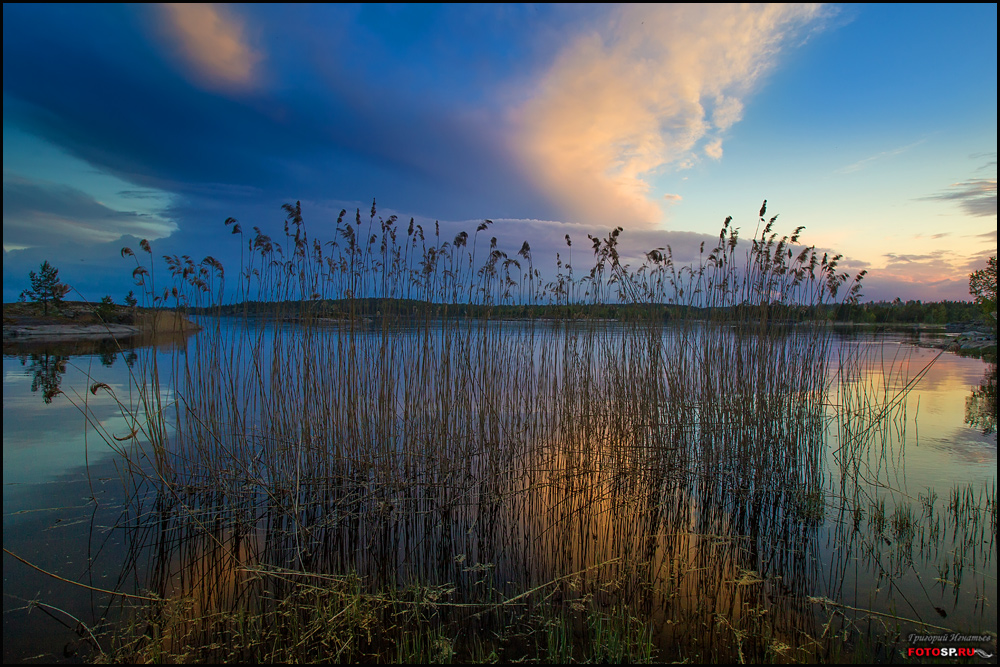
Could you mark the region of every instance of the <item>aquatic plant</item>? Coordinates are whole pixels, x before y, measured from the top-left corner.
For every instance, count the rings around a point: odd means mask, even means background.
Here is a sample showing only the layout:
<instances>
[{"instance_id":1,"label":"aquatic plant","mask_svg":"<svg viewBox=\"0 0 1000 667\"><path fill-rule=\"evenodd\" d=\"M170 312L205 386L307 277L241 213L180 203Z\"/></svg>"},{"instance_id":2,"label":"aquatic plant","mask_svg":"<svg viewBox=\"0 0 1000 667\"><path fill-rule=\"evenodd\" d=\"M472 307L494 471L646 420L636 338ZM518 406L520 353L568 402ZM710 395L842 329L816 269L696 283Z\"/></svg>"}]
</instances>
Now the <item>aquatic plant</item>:
<instances>
[{"instance_id":1,"label":"aquatic plant","mask_svg":"<svg viewBox=\"0 0 1000 667\"><path fill-rule=\"evenodd\" d=\"M583 272L557 258L555 279L546 283L528 242L511 256L485 237L493 222L443 240L439 230L377 217L374 201L368 219L342 211L328 242L309 235L300 203L286 205L283 241L228 218L245 262L229 272L215 258L166 257L167 286L154 284L152 263L137 262L133 274L149 305L183 307L200 316L204 329L166 369L148 352L137 363L133 396L119 398L129 432L101 432L123 457L130 500L126 521L135 554L127 573L160 601L135 608L135 632L118 634L111 657L121 659L417 661L516 660L662 660L753 661L829 659L872 638L859 625L879 616L834 601L841 579L819 573L820 532L827 516L851 515L854 528L837 538L881 565L903 553L884 554L879 541L889 534L917 543L917 516L870 493L865 482L887 482L881 463L892 459L909 378L890 378L879 388L866 383L859 356L832 356L831 333L814 309L857 300L862 282L837 269L840 258L799 245L800 228L780 239L762 205L754 238L742 244L730 217L715 244L692 265L678 266L669 247L651 249L638 269L622 262L619 228L589 240L594 264ZM828 467L826 441L831 423L839 435L834 471ZM980 505L959 499L951 515L970 517ZM511 313L560 313L560 317L510 321ZM236 304L225 304L227 277L235 283ZM839 475L838 495L830 497L825 476ZM622 315L616 324L599 317L610 310ZM830 404L833 378L844 388ZM856 529L867 516L871 532Z\"/></svg>"}]
</instances>

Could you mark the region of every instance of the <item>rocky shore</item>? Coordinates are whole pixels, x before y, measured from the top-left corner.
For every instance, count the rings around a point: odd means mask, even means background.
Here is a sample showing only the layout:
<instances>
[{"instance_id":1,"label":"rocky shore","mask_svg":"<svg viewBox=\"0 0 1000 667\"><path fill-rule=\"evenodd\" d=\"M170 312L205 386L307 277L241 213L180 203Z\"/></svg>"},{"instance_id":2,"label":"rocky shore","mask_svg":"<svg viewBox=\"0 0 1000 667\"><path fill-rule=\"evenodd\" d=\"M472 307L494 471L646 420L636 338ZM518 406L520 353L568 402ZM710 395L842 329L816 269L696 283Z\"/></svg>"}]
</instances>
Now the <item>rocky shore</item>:
<instances>
[{"instance_id":1,"label":"rocky shore","mask_svg":"<svg viewBox=\"0 0 1000 667\"><path fill-rule=\"evenodd\" d=\"M995 332L986 332L971 330L960 334L954 338L951 344L960 350L965 351L981 350L992 347L996 348L997 340Z\"/></svg>"},{"instance_id":2,"label":"rocky shore","mask_svg":"<svg viewBox=\"0 0 1000 667\"><path fill-rule=\"evenodd\" d=\"M143 331L141 327L121 324L55 324L13 325L9 326L5 324L3 328L3 343L14 342L39 343L44 342L61 342L81 340L108 340L115 339L120 340L129 338L139 335Z\"/></svg>"},{"instance_id":3,"label":"rocky shore","mask_svg":"<svg viewBox=\"0 0 1000 667\"><path fill-rule=\"evenodd\" d=\"M971 328L957 333L950 333L939 337L923 338L918 344L923 347L929 347L939 349L945 349L968 353L980 353L990 348L995 349L997 344L996 332Z\"/></svg>"},{"instance_id":4,"label":"rocky shore","mask_svg":"<svg viewBox=\"0 0 1000 667\"><path fill-rule=\"evenodd\" d=\"M77 302L71 302L52 307L46 313L35 304L3 304L3 342L5 348L14 345L34 345L50 343L55 344L80 341L117 341L122 342L140 337L191 332L200 328L181 314L170 311L151 311L121 307L105 322L95 315L93 305Z\"/></svg>"}]
</instances>

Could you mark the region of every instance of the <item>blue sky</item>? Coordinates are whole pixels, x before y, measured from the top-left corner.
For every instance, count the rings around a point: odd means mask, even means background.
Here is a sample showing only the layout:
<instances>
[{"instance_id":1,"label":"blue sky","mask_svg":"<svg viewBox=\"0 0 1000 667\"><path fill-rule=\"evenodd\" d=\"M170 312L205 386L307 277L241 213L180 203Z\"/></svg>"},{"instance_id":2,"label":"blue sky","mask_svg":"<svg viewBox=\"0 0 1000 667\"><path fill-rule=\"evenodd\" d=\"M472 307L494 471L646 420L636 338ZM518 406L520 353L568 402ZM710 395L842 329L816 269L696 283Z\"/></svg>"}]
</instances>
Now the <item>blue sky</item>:
<instances>
[{"instance_id":1,"label":"blue sky","mask_svg":"<svg viewBox=\"0 0 1000 667\"><path fill-rule=\"evenodd\" d=\"M292 5L71 6L3 5L4 301L14 301L42 260L52 261L77 298L123 297L131 287L131 263L119 257L120 248L148 237L156 254L215 255L226 264L238 262L239 248L222 222L229 216L272 233L282 229L281 204L300 200L311 234L322 237L342 208L378 211L470 233L485 218L511 255L528 239L537 263L561 250L565 233L580 241L620 225L626 255L669 244L680 259L692 259L701 240L712 240L728 214L749 236L763 198L786 232L805 224L803 241L845 255L842 267L867 271L865 299L968 299L968 275L996 253L997 5L363 6Z\"/></svg>"}]
</instances>

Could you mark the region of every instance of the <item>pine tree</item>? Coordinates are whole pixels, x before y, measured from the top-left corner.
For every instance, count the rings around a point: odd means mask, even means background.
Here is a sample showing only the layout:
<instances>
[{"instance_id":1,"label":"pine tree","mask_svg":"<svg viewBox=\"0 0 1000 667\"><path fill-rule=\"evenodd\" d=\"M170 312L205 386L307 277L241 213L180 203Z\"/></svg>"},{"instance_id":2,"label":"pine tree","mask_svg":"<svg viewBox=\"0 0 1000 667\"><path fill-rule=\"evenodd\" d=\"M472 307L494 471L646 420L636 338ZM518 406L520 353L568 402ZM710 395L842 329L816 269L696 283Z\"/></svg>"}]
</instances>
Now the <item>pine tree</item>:
<instances>
[{"instance_id":1,"label":"pine tree","mask_svg":"<svg viewBox=\"0 0 1000 667\"><path fill-rule=\"evenodd\" d=\"M22 301L27 298L37 303L43 303L43 313L47 314L49 302L58 305L71 288L67 285L60 283L58 277L58 270L46 260L42 264L37 275L33 270L29 274L31 288L20 293Z\"/></svg>"}]
</instances>

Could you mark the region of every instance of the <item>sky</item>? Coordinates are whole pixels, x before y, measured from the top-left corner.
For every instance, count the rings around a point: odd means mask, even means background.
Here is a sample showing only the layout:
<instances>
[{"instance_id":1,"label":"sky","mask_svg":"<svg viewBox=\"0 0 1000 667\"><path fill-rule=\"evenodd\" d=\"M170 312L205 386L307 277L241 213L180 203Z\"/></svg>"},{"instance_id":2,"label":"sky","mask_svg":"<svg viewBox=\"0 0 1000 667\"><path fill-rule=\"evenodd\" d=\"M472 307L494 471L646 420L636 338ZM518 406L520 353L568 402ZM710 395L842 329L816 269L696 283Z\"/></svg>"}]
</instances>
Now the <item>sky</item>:
<instances>
[{"instance_id":1,"label":"sky","mask_svg":"<svg viewBox=\"0 0 1000 667\"><path fill-rule=\"evenodd\" d=\"M74 290L67 299L123 298L131 288L134 260L121 258L120 249L148 238L155 254L213 255L225 264L238 263L240 247L223 222L228 218L280 235L284 203L299 201L311 235L325 238L341 209L368 213L375 199L379 214L471 233L484 218L511 256L528 240L537 266L564 249L566 233L578 244L621 225L621 252L637 261L644 250L670 245L678 261L694 261L701 240L713 244L727 215L750 237L763 199L785 234L804 224L803 242L843 256L842 269L867 272L863 300L969 300L967 276L996 254L997 4L733 5L33 5L3 4L3 299L10 303L29 285L28 274L47 259Z\"/></svg>"}]
</instances>

